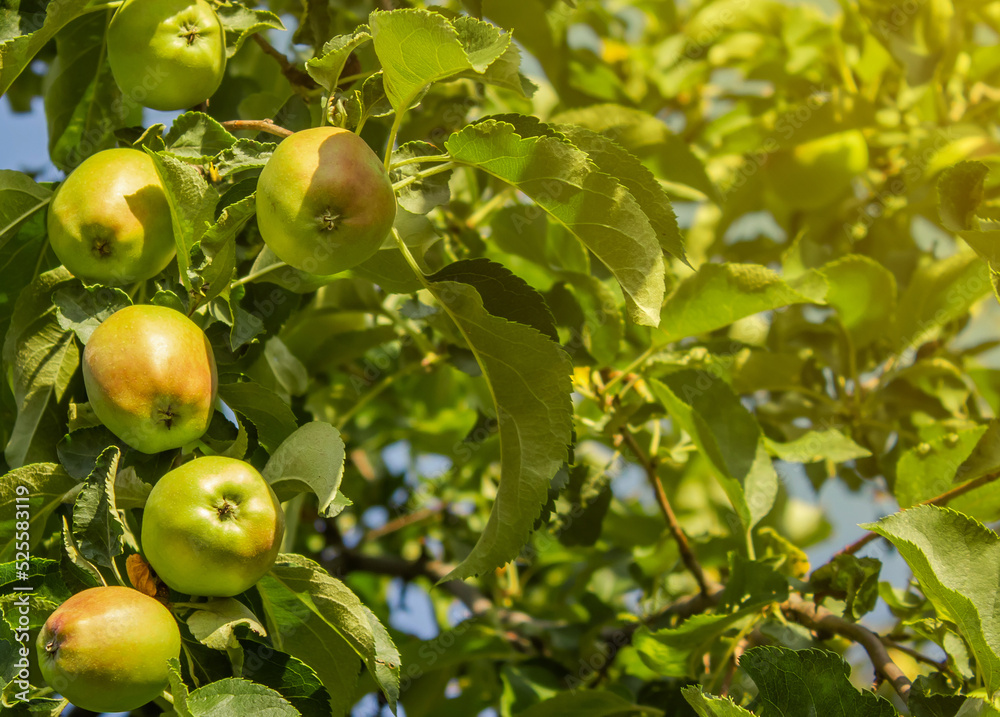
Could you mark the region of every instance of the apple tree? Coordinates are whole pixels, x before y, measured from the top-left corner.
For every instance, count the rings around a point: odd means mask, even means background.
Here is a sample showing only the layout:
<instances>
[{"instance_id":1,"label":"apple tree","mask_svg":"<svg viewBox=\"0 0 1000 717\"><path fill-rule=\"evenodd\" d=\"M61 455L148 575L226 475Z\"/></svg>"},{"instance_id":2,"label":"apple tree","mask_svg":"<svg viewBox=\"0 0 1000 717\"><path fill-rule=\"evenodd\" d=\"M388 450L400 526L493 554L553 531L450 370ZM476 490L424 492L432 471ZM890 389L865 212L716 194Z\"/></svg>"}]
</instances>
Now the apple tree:
<instances>
[{"instance_id":1,"label":"apple tree","mask_svg":"<svg viewBox=\"0 0 1000 717\"><path fill-rule=\"evenodd\" d=\"M329 0L0 0L0 118L28 112L48 134L47 154L14 166L15 135L4 131L0 154L0 445L0 713L13 715L80 714L77 708L190 717L231 714L483 717L1000 715L1000 538L988 525L1000 517L1000 309L996 288L1000 247L1000 2L993 0L690 0Z\"/></svg>"}]
</instances>

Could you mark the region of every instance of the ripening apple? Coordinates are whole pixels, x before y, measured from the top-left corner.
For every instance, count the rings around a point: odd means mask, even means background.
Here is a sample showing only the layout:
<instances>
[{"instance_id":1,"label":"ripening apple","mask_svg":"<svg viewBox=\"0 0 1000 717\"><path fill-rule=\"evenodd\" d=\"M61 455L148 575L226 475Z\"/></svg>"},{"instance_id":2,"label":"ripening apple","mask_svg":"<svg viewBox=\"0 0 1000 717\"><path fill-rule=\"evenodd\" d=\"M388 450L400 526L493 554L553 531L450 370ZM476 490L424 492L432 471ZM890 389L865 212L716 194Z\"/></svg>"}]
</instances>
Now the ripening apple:
<instances>
[{"instance_id":1,"label":"ripening apple","mask_svg":"<svg viewBox=\"0 0 1000 717\"><path fill-rule=\"evenodd\" d=\"M767 160L766 175L770 187L780 200L794 209L815 210L830 205L850 192L852 180L867 171L869 159L867 142L859 130L849 130L824 136L775 153Z\"/></svg>"},{"instance_id":2,"label":"ripening apple","mask_svg":"<svg viewBox=\"0 0 1000 717\"><path fill-rule=\"evenodd\" d=\"M183 314L170 308L151 305L134 305L119 310L102 322L88 340L83 353L83 375L89 401L94 413L109 430L130 446L144 453L155 453L180 447L201 437L207 430L213 414L217 388L217 371L213 351L207 337L197 325Z\"/></svg>"},{"instance_id":3,"label":"ripening apple","mask_svg":"<svg viewBox=\"0 0 1000 717\"><path fill-rule=\"evenodd\" d=\"M149 108L168 111L189 108L209 98L220 86L226 66L226 39L220 20L212 6L204 0L126 0L116 12L109 26L107 40L108 60L116 82L126 97Z\"/></svg>"},{"instance_id":4,"label":"ripening apple","mask_svg":"<svg viewBox=\"0 0 1000 717\"><path fill-rule=\"evenodd\" d=\"M263 240L279 259L296 268L312 274L334 274L359 264L375 254L392 228L396 211L396 201L392 185L380 159L357 134L337 127L318 127L297 132L283 140L270 158L259 176L256 195L257 222Z\"/></svg>"},{"instance_id":5,"label":"ripening apple","mask_svg":"<svg viewBox=\"0 0 1000 717\"><path fill-rule=\"evenodd\" d=\"M195 459L165 474L154 486L143 509L141 543L145 559L164 583L175 591L196 596L230 597L249 589L271 568L279 551L284 531L284 515L279 502L267 481L248 463L228 457L210 456Z\"/></svg>"},{"instance_id":6,"label":"ripening apple","mask_svg":"<svg viewBox=\"0 0 1000 717\"><path fill-rule=\"evenodd\" d=\"M156 698L168 684L168 659L180 657L181 637L176 621L168 609L155 599L133 589L119 586L88 588L70 597L51 614L38 634L36 646L40 671L48 685L78 707L96 712L126 712L137 708Z\"/></svg>"},{"instance_id":7,"label":"ripening apple","mask_svg":"<svg viewBox=\"0 0 1000 717\"><path fill-rule=\"evenodd\" d=\"M54 252L70 273L85 281L113 285L121 285L149 279L165 269L175 256L175 244L169 208L162 184L150 157L143 152L132 149L109 149L94 154L79 165L60 186L52 200L47 217L48 237Z\"/></svg>"}]
</instances>

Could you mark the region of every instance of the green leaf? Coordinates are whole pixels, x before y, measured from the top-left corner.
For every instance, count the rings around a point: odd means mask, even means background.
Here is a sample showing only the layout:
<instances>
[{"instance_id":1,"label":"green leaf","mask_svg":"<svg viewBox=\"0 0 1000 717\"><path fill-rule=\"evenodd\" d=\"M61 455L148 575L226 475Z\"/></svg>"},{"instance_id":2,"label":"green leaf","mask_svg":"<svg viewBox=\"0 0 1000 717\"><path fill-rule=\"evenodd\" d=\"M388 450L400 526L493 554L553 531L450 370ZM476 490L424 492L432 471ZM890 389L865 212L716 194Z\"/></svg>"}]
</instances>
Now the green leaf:
<instances>
[{"instance_id":1,"label":"green leaf","mask_svg":"<svg viewBox=\"0 0 1000 717\"><path fill-rule=\"evenodd\" d=\"M49 248L46 223L46 212L43 210L32 213L15 229L0 237L0 334L6 335L17 300L36 276L39 270L47 267L46 260L52 253Z\"/></svg>"},{"instance_id":2,"label":"green leaf","mask_svg":"<svg viewBox=\"0 0 1000 717\"><path fill-rule=\"evenodd\" d=\"M290 395L302 395L307 391L310 380L308 370L299 358L293 354L279 336L275 335L265 341L264 356L266 361L281 388Z\"/></svg>"},{"instance_id":3,"label":"green leaf","mask_svg":"<svg viewBox=\"0 0 1000 717\"><path fill-rule=\"evenodd\" d=\"M265 622L274 648L293 656L315 671L330 696L329 713L337 717L347 714L354 703L354 694L362 662L346 639L341 636L319 611L304 603L304 597L272 576L266 575L256 584L264 607Z\"/></svg>"},{"instance_id":4,"label":"green leaf","mask_svg":"<svg viewBox=\"0 0 1000 717\"><path fill-rule=\"evenodd\" d=\"M762 606L788 599L788 581L765 563L751 561L731 552L730 556L731 578L724 591L720 604L721 614L705 614L692 616L675 628L662 629L652 632L644 627L637 631L633 643L644 663L661 675L671 677L692 676L699 673L695 663L726 631L743 623L758 612Z\"/></svg>"},{"instance_id":5,"label":"green leaf","mask_svg":"<svg viewBox=\"0 0 1000 717\"><path fill-rule=\"evenodd\" d=\"M810 564L808 556L804 550L769 526L762 526L756 531L755 540L758 547L758 553L768 559L773 567L785 575L801 579L810 573Z\"/></svg>"},{"instance_id":6,"label":"green leaf","mask_svg":"<svg viewBox=\"0 0 1000 717\"><path fill-rule=\"evenodd\" d=\"M73 430L63 437L57 445L57 454L60 462L71 476L79 480L84 480L94 469L98 458L107 448L116 445L125 452L126 445L106 428L102 424Z\"/></svg>"},{"instance_id":7,"label":"green leaf","mask_svg":"<svg viewBox=\"0 0 1000 717\"><path fill-rule=\"evenodd\" d=\"M203 161L233 147L238 140L215 119L201 112L189 111L178 116L173 122L170 129L164 138L166 147L164 151L174 156Z\"/></svg>"},{"instance_id":8,"label":"green leaf","mask_svg":"<svg viewBox=\"0 0 1000 717\"><path fill-rule=\"evenodd\" d=\"M120 467L115 478L114 487L115 501L119 510L124 510L143 507L152 488L150 484L140 480L134 466Z\"/></svg>"},{"instance_id":9,"label":"green leaf","mask_svg":"<svg viewBox=\"0 0 1000 717\"><path fill-rule=\"evenodd\" d=\"M649 113L634 108L611 104L599 104L576 108L555 115L551 121L561 124L568 123L579 125L599 133L623 147L630 153L638 157L655 175L672 183L694 188L712 200L721 202L721 195L706 172L704 162L695 154L686 138L671 131L665 122Z\"/></svg>"},{"instance_id":10,"label":"green leaf","mask_svg":"<svg viewBox=\"0 0 1000 717\"><path fill-rule=\"evenodd\" d=\"M688 265L676 217L668 197L652 173L635 157L614 141L596 132L574 125L554 125L555 129L568 138L588 155L601 172L617 178L631 193L650 222L662 249Z\"/></svg>"},{"instance_id":11,"label":"green leaf","mask_svg":"<svg viewBox=\"0 0 1000 717\"><path fill-rule=\"evenodd\" d=\"M580 323L571 327L571 337L565 346L572 354L576 344L581 346L602 365L611 365L619 352L625 329L619 305L614 292L606 283L589 274L565 271L558 275L572 288L572 292L581 310Z\"/></svg>"},{"instance_id":12,"label":"green leaf","mask_svg":"<svg viewBox=\"0 0 1000 717\"><path fill-rule=\"evenodd\" d=\"M829 594L845 603L843 616L852 621L858 621L861 617L874 609L878 596L878 579L881 568L881 562L874 558L865 557L859 558L850 554L835 555L833 560L814 571L810 578L810 584L816 593Z\"/></svg>"},{"instance_id":13,"label":"green leaf","mask_svg":"<svg viewBox=\"0 0 1000 717\"><path fill-rule=\"evenodd\" d=\"M329 93L335 92L347 61L352 52L372 39L367 27L362 25L349 35L338 35L327 41L318 56L307 61L305 65L307 73L322 87Z\"/></svg>"},{"instance_id":14,"label":"green leaf","mask_svg":"<svg viewBox=\"0 0 1000 717\"><path fill-rule=\"evenodd\" d=\"M456 32L461 43L465 50L472 69L479 73L483 72L494 62L502 56L511 42L510 33L503 32L495 26L473 17L461 16L452 20L452 25Z\"/></svg>"},{"instance_id":15,"label":"green leaf","mask_svg":"<svg viewBox=\"0 0 1000 717\"><path fill-rule=\"evenodd\" d=\"M471 71L482 81L490 65L503 55L511 41L509 33L501 33L491 25L467 17L452 24L443 15L422 10L373 11L369 20L375 51L382 66L385 90L394 109L398 112L405 109L432 83L453 78Z\"/></svg>"},{"instance_id":16,"label":"green leaf","mask_svg":"<svg viewBox=\"0 0 1000 717\"><path fill-rule=\"evenodd\" d=\"M896 350L900 350L934 338L942 326L966 314L972 305L991 290L991 282L988 268L973 251L962 251L944 259L928 261L917 268L899 300L899 305L907 309L898 313L894 334Z\"/></svg>"},{"instance_id":17,"label":"green leaf","mask_svg":"<svg viewBox=\"0 0 1000 717\"><path fill-rule=\"evenodd\" d=\"M66 516L62 515L62 534L63 552L61 556L61 571L69 586L72 586L72 580L76 580L79 584L80 589L104 585L105 581L97 567L83 556L73 536L72 529Z\"/></svg>"},{"instance_id":18,"label":"green leaf","mask_svg":"<svg viewBox=\"0 0 1000 717\"><path fill-rule=\"evenodd\" d=\"M370 659L362 655L376 682L382 690L394 712L400 695L401 657L388 631L375 614L366 606L362 605L362 609L368 621L374 640L374 657Z\"/></svg>"},{"instance_id":19,"label":"green leaf","mask_svg":"<svg viewBox=\"0 0 1000 717\"><path fill-rule=\"evenodd\" d=\"M386 95L384 85L383 73L379 71L365 79L360 90L354 90L354 96L361 109L362 119L366 119L370 117L381 117L393 115L393 108Z\"/></svg>"},{"instance_id":20,"label":"green leaf","mask_svg":"<svg viewBox=\"0 0 1000 717\"><path fill-rule=\"evenodd\" d=\"M745 652L740 660L740 666L756 684L761 707L758 711L759 717L800 717L804 715L822 715L826 717L898 717L891 702L868 691L859 691L850 682L850 666L838 654L818 649L810 649L795 651L785 648L767 646L753 648Z\"/></svg>"},{"instance_id":21,"label":"green leaf","mask_svg":"<svg viewBox=\"0 0 1000 717\"><path fill-rule=\"evenodd\" d=\"M656 398L666 407L669 414L690 436L699 449L710 461L718 478L745 528L749 530L771 510L777 494L778 478L765 449L760 428L755 418L745 409L736 395L724 381L706 374L686 369L666 376L662 381L651 380L650 385Z\"/></svg>"},{"instance_id":22,"label":"green leaf","mask_svg":"<svg viewBox=\"0 0 1000 717\"><path fill-rule=\"evenodd\" d=\"M764 561L751 560L735 552L730 552L729 557L730 576L719 598L720 610L727 611L754 608L767 603L780 603L787 599L789 590L788 580L770 564Z\"/></svg>"},{"instance_id":23,"label":"green leaf","mask_svg":"<svg viewBox=\"0 0 1000 717\"><path fill-rule=\"evenodd\" d=\"M196 610L186 617L186 622L193 636L211 649L220 650L237 647L238 643L234 633L237 626L244 625L262 637L267 633L254 614L245 606L233 598L215 598L199 604Z\"/></svg>"},{"instance_id":24,"label":"green leaf","mask_svg":"<svg viewBox=\"0 0 1000 717\"><path fill-rule=\"evenodd\" d=\"M162 151L166 148L163 137L166 126L162 123L155 123L144 129L138 137L131 135L127 138L123 139L120 133L129 131L128 129L120 130L117 134L121 143L123 141L128 143L134 148L141 151L147 148L153 151Z\"/></svg>"},{"instance_id":25,"label":"green leaf","mask_svg":"<svg viewBox=\"0 0 1000 717\"><path fill-rule=\"evenodd\" d=\"M123 553L125 528L117 509L114 487L121 451L118 446L107 448L101 455L93 471L86 480L74 504L72 534L83 557L90 561L106 567L111 567L113 558Z\"/></svg>"},{"instance_id":26,"label":"green leaf","mask_svg":"<svg viewBox=\"0 0 1000 717\"><path fill-rule=\"evenodd\" d=\"M249 444L249 435L242 421L236 416L235 426L221 411L216 411L213 415L207 432L199 439L212 454L241 459L245 457Z\"/></svg>"},{"instance_id":27,"label":"green leaf","mask_svg":"<svg viewBox=\"0 0 1000 717\"><path fill-rule=\"evenodd\" d=\"M963 161L941 173L938 183L940 202L938 209L941 221L946 229L956 232L979 229L977 212L983 200L985 180L989 172L988 165L977 161Z\"/></svg>"},{"instance_id":28,"label":"green leaf","mask_svg":"<svg viewBox=\"0 0 1000 717\"><path fill-rule=\"evenodd\" d=\"M240 383L228 383L220 384L218 390L219 397L233 410L256 427L259 442L269 453L273 453L297 428L295 416L288 405L275 393L257 383L251 381Z\"/></svg>"},{"instance_id":29,"label":"green leaf","mask_svg":"<svg viewBox=\"0 0 1000 717\"><path fill-rule=\"evenodd\" d=\"M987 425L944 435L906 450L898 460L894 493L901 508L906 508L939 495L952 488L959 468L972 453L988 429Z\"/></svg>"},{"instance_id":30,"label":"green leaf","mask_svg":"<svg viewBox=\"0 0 1000 717\"><path fill-rule=\"evenodd\" d=\"M398 190L397 199L400 205L409 212L420 214L426 214L436 207L446 204L450 199L449 181L452 173L451 170L420 179ZM393 152L392 161L397 162L423 156L440 156L442 153L440 149L429 143L421 141L413 141L403 144ZM408 164L393 169L390 174L391 181L395 183L433 166L428 163Z\"/></svg>"},{"instance_id":31,"label":"green leaf","mask_svg":"<svg viewBox=\"0 0 1000 717\"><path fill-rule=\"evenodd\" d=\"M543 314L538 312L540 299L532 303L525 284L480 262L463 262L449 274L447 267L442 274L459 280L430 279L428 287L447 310L468 342L490 387L499 426L501 465L500 483L487 525L473 550L447 578L453 580L484 573L515 559L547 500L550 482L567 458L567 447L571 440L570 373L572 369L567 355L556 343L531 326L515 322L516 316L542 326ZM511 306L504 296L519 297L518 305ZM471 271L481 267L489 272Z\"/></svg>"},{"instance_id":32,"label":"green leaf","mask_svg":"<svg viewBox=\"0 0 1000 717\"><path fill-rule=\"evenodd\" d=\"M225 2L213 6L219 18L225 33L227 58L232 58L241 47L244 41L254 34L267 29L286 30L280 18L270 11L248 7L242 3L234 2Z\"/></svg>"},{"instance_id":33,"label":"green leaf","mask_svg":"<svg viewBox=\"0 0 1000 717\"><path fill-rule=\"evenodd\" d=\"M869 257L858 255L849 255L823 266L819 271L827 281L829 288L825 298L828 304L837 309L842 324L851 336L854 349L861 349L885 337L887 327L895 320L896 308L896 283L894 275L887 269Z\"/></svg>"},{"instance_id":34,"label":"green leaf","mask_svg":"<svg viewBox=\"0 0 1000 717\"><path fill-rule=\"evenodd\" d=\"M784 461L808 464L826 460L839 463L870 456L870 452L836 429L829 429L808 431L798 438L787 442L777 442L765 437L765 445L770 453Z\"/></svg>"},{"instance_id":35,"label":"green leaf","mask_svg":"<svg viewBox=\"0 0 1000 717\"><path fill-rule=\"evenodd\" d=\"M412 293L421 287L420 279L412 270L398 249L381 249L373 256L350 270L350 274L360 277L378 285L388 293ZM299 283L300 288L306 284Z\"/></svg>"},{"instance_id":36,"label":"green leaf","mask_svg":"<svg viewBox=\"0 0 1000 717\"><path fill-rule=\"evenodd\" d=\"M187 687L183 681L180 664L177 658L169 658L168 663L169 667L168 678L169 690L173 699L173 707L178 717L192 717L192 714L188 708L187 702L189 694Z\"/></svg>"},{"instance_id":37,"label":"green leaf","mask_svg":"<svg viewBox=\"0 0 1000 717\"><path fill-rule=\"evenodd\" d=\"M57 463L35 463L11 471L0 478L0 535L4 536L0 545L0 563L12 559L17 531L15 529L15 515L21 505L28 513L30 543L32 547L44 538L43 531L48 517L63 503L69 501L79 484Z\"/></svg>"},{"instance_id":38,"label":"green leaf","mask_svg":"<svg viewBox=\"0 0 1000 717\"><path fill-rule=\"evenodd\" d=\"M26 560L20 558L10 562L0 563L0 594L6 596L12 592L11 588L19 586L24 587L28 586L36 590L46 585L50 585L57 582L59 578L59 565L58 561L35 557L31 557ZM27 563L20 567L19 563ZM18 574L23 572L25 576Z\"/></svg>"},{"instance_id":39,"label":"green leaf","mask_svg":"<svg viewBox=\"0 0 1000 717\"><path fill-rule=\"evenodd\" d=\"M453 262L427 279L432 282L454 281L474 287L481 297L484 309L489 313L533 328L554 341L558 341L558 335L552 315L540 294L502 265L484 258ZM441 301L448 304L448 299L441 290L437 294Z\"/></svg>"},{"instance_id":40,"label":"green leaf","mask_svg":"<svg viewBox=\"0 0 1000 717\"><path fill-rule=\"evenodd\" d=\"M343 274L327 275L314 275L294 268L280 261L270 248L265 245L256 258L248 274L255 276L255 280L264 283L272 283L296 293L309 293L344 276ZM406 265L406 271L415 283L419 284L411 269ZM387 252L378 251L374 258ZM403 294L415 289L408 289Z\"/></svg>"},{"instance_id":41,"label":"green leaf","mask_svg":"<svg viewBox=\"0 0 1000 717\"><path fill-rule=\"evenodd\" d=\"M133 110L142 110L135 101L123 97L112 76L108 62L106 45L107 23L112 11L104 11L83 16L64 28L56 37L56 59L50 67L45 82L45 115L47 120L49 153L54 164L64 170L72 169L96 152L116 146L115 130L126 124L126 119Z\"/></svg>"},{"instance_id":42,"label":"green leaf","mask_svg":"<svg viewBox=\"0 0 1000 717\"><path fill-rule=\"evenodd\" d=\"M165 152L153 152L147 149L147 153L152 159L157 172L163 184L171 215L181 280L185 287L190 291L189 258L193 245L201 239L208 227L214 223L214 211L219 199L219 192L207 182L197 168Z\"/></svg>"},{"instance_id":43,"label":"green leaf","mask_svg":"<svg viewBox=\"0 0 1000 717\"><path fill-rule=\"evenodd\" d=\"M228 177L243 171L262 168L267 162L277 145L273 143L264 143L244 138L240 138L231 146L218 153L212 162L221 177Z\"/></svg>"},{"instance_id":44,"label":"green leaf","mask_svg":"<svg viewBox=\"0 0 1000 717\"><path fill-rule=\"evenodd\" d=\"M209 304L210 316L230 327L229 338L229 349L234 352L243 346L248 344L265 331L263 318L259 311L250 312L242 307L241 302L247 293L244 284L233 287L225 280L223 285L220 296ZM201 283L202 279L198 277L199 291L205 290L212 294L212 285ZM216 279L216 289L221 280ZM225 266L222 262L216 266ZM210 270L211 264L205 264ZM191 277L198 276L192 272ZM191 289L194 291L194 282Z\"/></svg>"},{"instance_id":45,"label":"green leaf","mask_svg":"<svg viewBox=\"0 0 1000 717\"><path fill-rule=\"evenodd\" d=\"M199 241L192 248L191 259L189 263L188 274L192 290L201 293L203 302L210 301L220 295L229 295L230 281L236 269L236 236L255 214L255 199L253 194L228 206L224 209L216 222L207 228Z\"/></svg>"},{"instance_id":46,"label":"green leaf","mask_svg":"<svg viewBox=\"0 0 1000 717\"><path fill-rule=\"evenodd\" d=\"M79 364L80 352L71 332L63 330L58 324L52 299L53 293L75 281L63 267L39 276L19 295L3 347L3 361L13 371L13 392L18 411L10 439L5 450L6 463L14 468L24 465L35 454L54 454L54 441L50 448L39 441L59 440L53 433L53 426L43 423L52 404L61 401Z\"/></svg>"},{"instance_id":47,"label":"green leaf","mask_svg":"<svg viewBox=\"0 0 1000 717\"><path fill-rule=\"evenodd\" d=\"M520 118L517 125L510 123L514 116L506 115L504 121L486 119L451 135L445 143L450 154L457 160L478 168L514 186L531 198L582 242L611 270L625 294L632 318L637 324L654 326L659 323L664 290L664 263L656 233L632 194L614 178L598 170L585 153L532 118Z\"/></svg>"},{"instance_id":48,"label":"green leaf","mask_svg":"<svg viewBox=\"0 0 1000 717\"><path fill-rule=\"evenodd\" d=\"M0 248L4 247L16 234L15 230L34 214L44 209L49 203L53 195L51 190L38 184L28 175L11 170L3 169L0 173Z\"/></svg>"},{"instance_id":49,"label":"green leaf","mask_svg":"<svg viewBox=\"0 0 1000 717\"><path fill-rule=\"evenodd\" d=\"M753 717L751 713L737 705L728 698L716 697L703 693L698 685L691 685L681 689L683 696L695 711L699 717Z\"/></svg>"},{"instance_id":50,"label":"green leaf","mask_svg":"<svg viewBox=\"0 0 1000 717\"><path fill-rule=\"evenodd\" d=\"M3 23L5 32L0 40L0 95L5 94L17 77L30 63L32 59L56 34L59 30L79 15L89 3L89 0L64 0L57 3L47 3L43 19L39 18L40 12L39 6L34 4L28 5L27 9L36 11L15 16L14 12L8 13L5 8Z\"/></svg>"},{"instance_id":51,"label":"green leaf","mask_svg":"<svg viewBox=\"0 0 1000 717\"><path fill-rule=\"evenodd\" d=\"M954 510L932 506L916 506L875 523L861 526L886 538L894 545L909 565L923 592L932 603L941 619L954 623L970 646L979 668L979 675L991 695L1000 687L1000 608L996 601L996 587L1000 582L1000 537L977 521Z\"/></svg>"},{"instance_id":52,"label":"green leaf","mask_svg":"<svg viewBox=\"0 0 1000 717\"><path fill-rule=\"evenodd\" d=\"M751 618L759 606L744 609L731 614L701 614L690 617L677 627L650 632L645 626L636 631L633 640L633 645L644 663L662 677L684 677L693 676L699 672L694 664L728 629L741 625Z\"/></svg>"},{"instance_id":53,"label":"green leaf","mask_svg":"<svg viewBox=\"0 0 1000 717\"><path fill-rule=\"evenodd\" d=\"M914 681L907 704L913 717L954 717L959 710L966 701L972 699L962 695L933 694L930 690L931 686L926 676L921 676Z\"/></svg>"},{"instance_id":54,"label":"green leaf","mask_svg":"<svg viewBox=\"0 0 1000 717\"><path fill-rule=\"evenodd\" d=\"M344 471L345 449L339 431L328 423L314 421L301 426L285 439L272 454L262 474L282 501L287 500L295 494L309 491L317 495L319 516L334 517L344 506L336 501Z\"/></svg>"},{"instance_id":55,"label":"green leaf","mask_svg":"<svg viewBox=\"0 0 1000 717\"><path fill-rule=\"evenodd\" d=\"M754 264L723 264L705 263L693 275L682 281L666 301L661 314L660 330L674 340L702 334L727 326L740 319L757 313L795 304L808 303L822 303L825 287L815 283L794 288L767 267Z\"/></svg>"},{"instance_id":56,"label":"green leaf","mask_svg":"<svg viewBox=\"0 0 1000 717\"><path fill-rule=\"evenodd\" d=\"M600 537L604 519L610 507L613 495L610 486L610 478L605 471L599 472L587 464L578 464L568 470L569 481L563 495L570 505L568 511L561 512L555 530L560 542L567 546L593 546Z\"/></svg>"},{"instance_id":57,"label":"green leaf","mask_svg":"<svg viewBox=\"0 0 1000 717\"><path fill-rule=\"evenodd\" d=\"M331 717L330 696L316 672L302 661L286 653L280 652L256 639L251 634L250 639L238 639L245 656L242 675L246 678L275 690L291 703L304 717Z\"/></svg>"},{"instance_id":58,"label":"green leaf","mask_svg":"<svg viewBox=\"0 0 1000 717\"><path fill-rule=\"evenodd\" d=\"M130 297L122 289L93 285L88 287L78 284L58 289L53 293L52 300L56 307L56 318L59 325L64 331L72 331L77 337L81 344L85 345L93 332L104 320L117 311L131 305Z\"/></svg>"},{"instance_id":59,"label":"green leaf","mask_svg":"<svg viewBox=\"0 0 1000 717\"><path fill-rule=\"evenodd\" d=\"M654 717L663 717L663 711L644 705L637 705L613 692L594 690L582 690L571 692L563 692L517 713L517 717L553 717L557 715L573 715L573 717L609 717L626 714L642 713Z\"/></svg>"},{"instance_id":60,"label":"green leaf","mask_svg":"<svg viewBox=\"0 0 1000 717\"><path fill-rule=\"evenodd\" d=\"M510 90L528 99L536 92L537 86L520 72L521 58L520 52L516 45L511 42L511 34L504 32L495 26L470 16L458 16L451 21L456 31L473 67L456 75Z\"/></svg>"},{"instance_id":61,"label":"green leaf","mask_svg":"<svg viewBox=\"0 0 1000 717\"><path fill-rule=\"evenodd\" d=\"M332 577L317 564L300 555L289 554L279 556L270 573L262 579L262 597L269 598L276 591L289 591L300 604L298 611L305 610L318 617L348 643L357 655L363 660L394 711L399 693L400 665L399 654L382 626L372 627L377 620L342 582ZM333 696L337 685L327 684L324 678L324 683ZM319 671L307 658L301 658Z\"/></svg>"},{"instance_id":62,"label":"green leaf","mask_svg":"<svg viewBox=\"0 0 1000 717\"><path fill-rule=\"evenodd\" d=\"M249 714L258 715L262 717L298 717L300 713L283 697L277 692L268 687L240 678L227 678L204 685L188 695L186 701L186 708L192 717L245 717Z\"/></svg>"}]
</instances>

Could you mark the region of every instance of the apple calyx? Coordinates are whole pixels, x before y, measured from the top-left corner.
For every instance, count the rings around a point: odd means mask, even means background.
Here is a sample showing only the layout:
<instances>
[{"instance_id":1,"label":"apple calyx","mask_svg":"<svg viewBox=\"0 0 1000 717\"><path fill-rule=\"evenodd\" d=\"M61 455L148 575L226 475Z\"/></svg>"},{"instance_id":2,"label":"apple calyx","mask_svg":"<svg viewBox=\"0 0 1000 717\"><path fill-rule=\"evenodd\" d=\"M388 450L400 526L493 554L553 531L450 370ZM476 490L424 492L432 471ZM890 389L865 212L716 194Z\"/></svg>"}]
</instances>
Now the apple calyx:
<instances>
[{"instance_id":1,"label":"apple calyx","mask_svg":"<svg viewBox=\"0 0 1000 717\"><path fill-rule=\"evenodd\" d=\"M325 231L335 231L339 228L342 217L341 213L332 208L328 208L324 213L320 215L320 219L321 229Z\"/></svg>"},{"instance_id":2,"label":"apple calyx","mask_svg":"<svg viewBox=\"0 0 1000 717\"><path fill-rule=\"evenodd\" d=\"M159 416L158 421L164 425L168 430L171 429L174 421L179 416L172 406L169 402L166 407L157 409Z\"/></svg>"},{"instance_id":3,"label":"apple calyx","mask_svg":"<svg viewBox=\"0 0 1000 717\"><path fill-rule=\"evenodd\" d=\"M93 251L98 259L104 259L108 257L112 254L112 239L105 236L95 237L93 244Z\"/></svg>"},{"instance_id":4,"label":"apple calyx","mask_svg":"<svg viewBox=\"0 0 1000 717\"><path fill-rule=\"evenodd\" d=\"M229 499L224 497L222 503L216 509L221 521L230 520L234 520L238 517L237 512L238 504L234 499L231 503Z\"/></svg>"},{"instance_id":5,"label":"apple calyx","mask_svg":"<svg viewBox=\"0 0 1000 717\"><path fill-rule=\"evenodd\" d=\"M180 29L179 36L185 38L187 45L190 46L194 44L201 34L201 29L196 23L189 21L183 24Z\"/></svg>"}]
</instances>

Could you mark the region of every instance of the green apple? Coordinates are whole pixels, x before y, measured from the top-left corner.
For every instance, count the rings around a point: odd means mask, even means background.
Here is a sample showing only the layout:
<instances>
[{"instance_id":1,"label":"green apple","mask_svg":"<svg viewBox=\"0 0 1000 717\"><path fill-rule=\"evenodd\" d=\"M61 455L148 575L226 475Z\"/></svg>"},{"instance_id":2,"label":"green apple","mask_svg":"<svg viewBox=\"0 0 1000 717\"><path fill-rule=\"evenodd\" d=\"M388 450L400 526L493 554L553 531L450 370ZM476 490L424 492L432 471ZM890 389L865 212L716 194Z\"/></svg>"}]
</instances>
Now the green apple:
<instances>
[{"instance_id":1,"label":"green apple","mask_svg":"<svg viewBox=\"0 0 1000 717\"><path fill-rule=\"evenodd\" d=\"M194 459L165 474L154 486L144 506L141 533L141 544L147 562L168 587L182 593L201 596L227 597L236 595L252 587L272 566L279 551L284 531L284 515L278 499L265 479L248 463L227 457L211 456Z\"/></svg>"},{"instance_id":2,"label":"green apple","mask_svg":"<svg viewBox=\"0 0 1000 717\"><path fill-rule=\"evenodd\" d=\"M153 109L168 111L189 108L209 98L220 86L226 66L226 47L225 34L219 19L211 5L204 0L126 0L115 13L108 30L107 43L108 60L115 80L127 98Z\"/></svg>"},{"instance_id":3,"label":"green apple","mask_svg":"<svg viewBox=\"0 0 1000 717\"><path fill-rule=\"evenodd\" d=\"M170 658L180 658L181 638L176 621L168 609L155 599L130 588L112 586L87 589L70 597L50 615L38 634L36 645L40 671L48 685L78 707L96 712L123 712L135 709L156 698L167 686Z\"/></svg>"},{"instance_id":4,"label":"green apple","mask_svg":"<svg viewBox=\"0 0 1000 717\"><path fill-rule=\"evenodd\" d=\"M396 210L396 200L391 183L380 159L358 135L340 128L320 127L298 132L284 139L267 162L258 179L256 198L257 223L263 240L279 259L296 268L312 274L333 274L357 265L374 255L392 228Z\"/></svg>"},{"instance_id":5,"label":"green apple","mask_svg":"<svg viewBox=\"0 0 1000 717\"><path fill-rule=\"evenodd\" d=\"M832 134L800 144L788 150L782 150L772 155L765 166L766 174L770 187L780 200L794 209L815 210L832 204L850 192L852 180L867 171L869 159L867 143L859 130L849 130Z\"/></svg>"},{"instance_id":6,"label":"green apple","mask_svg":"<svg viewBox=\"0 0 1000 717\"><path fill-rule=\"evenodd\" d=\"M52 200L47 217L49 241L58 258L73 275L85 281L113 285L127 284L148 279L163 271L175 256L175 245L169 208L162 184L150 157L143 152L132 149L109 149L94 154L78 166L61 185Z\"/></svg>"},{"instance_id":7,"label":"green apple","mask_svg":"<svg viewBox=\"0 0 1000 717\"><path fill-rule=\"evenodd\" d=\"M164 307L149 305L133 305L115 312L96 328L84 348L82 364L84 381L91 407L96 415L107 428L131 447L145 453L155 453L180 447L201 437L207 430L213 414L217 388L217 371L213 351L207 337L195 323L178 311Z\"/></svg>"}]
</instances>

